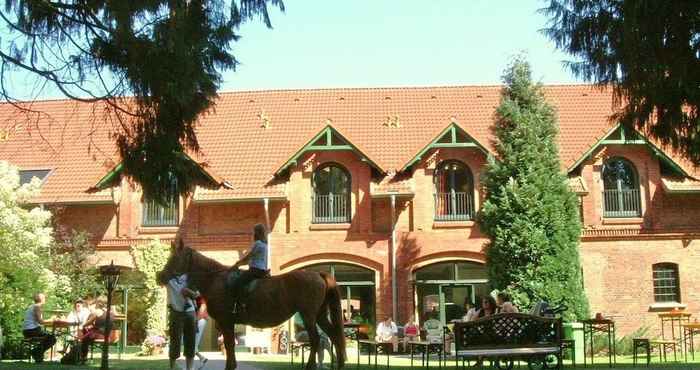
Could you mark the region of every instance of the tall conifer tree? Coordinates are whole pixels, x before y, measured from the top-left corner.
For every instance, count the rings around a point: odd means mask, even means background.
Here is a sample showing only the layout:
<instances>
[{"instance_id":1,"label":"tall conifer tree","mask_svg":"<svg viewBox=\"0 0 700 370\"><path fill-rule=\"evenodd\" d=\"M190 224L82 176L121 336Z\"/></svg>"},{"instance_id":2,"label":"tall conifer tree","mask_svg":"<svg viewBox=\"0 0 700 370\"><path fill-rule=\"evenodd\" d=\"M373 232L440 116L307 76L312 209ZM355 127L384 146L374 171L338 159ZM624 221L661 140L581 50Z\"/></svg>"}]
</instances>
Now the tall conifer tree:
<instances>
[{"instance_id":1,"label":"tall conifer tree","mask_svg":"<svg viewBox=\"0 0 700 370\"><path fill-rule=\"evenodd\" d=\"M494 128L497 159L490 158L483 180L487 194L480 216L481 228L491 239L487 249L487 262L489 277L494 288L509 291L517 303L525 308L539 300L562 301L569 307L568 318L582 318L588 315L588 305L583 291L578 248L581 230L576 197L568 187L566 175L562 172L556 142L557 129L555 111L546 102L540 85L532 82L530 65L521 58L516 58L503 75L504 84L500 105L497 109Z\"/></svg>"}]
</instances>

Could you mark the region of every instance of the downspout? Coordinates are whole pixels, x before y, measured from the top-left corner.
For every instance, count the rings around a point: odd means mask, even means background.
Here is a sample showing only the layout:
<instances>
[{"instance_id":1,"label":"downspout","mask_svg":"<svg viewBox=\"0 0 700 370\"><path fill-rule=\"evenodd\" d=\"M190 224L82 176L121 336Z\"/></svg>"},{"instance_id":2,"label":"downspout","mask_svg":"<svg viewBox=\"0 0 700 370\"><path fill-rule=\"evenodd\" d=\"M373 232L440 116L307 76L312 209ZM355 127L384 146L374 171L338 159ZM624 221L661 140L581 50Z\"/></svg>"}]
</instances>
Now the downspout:
<instances>
[{"instance_id":1,"label":"downspout","mask_svg":"<svg viewBox=\"0 0 700 370\"><path fill-rule=\"evenodd\" d=\"M395 217L396 195L391 193L391 255L392 277L392 315L395 322L399 322L398 313L398 291L397 287L398 281L397 277L396 254L396 244Z\"/></svg>"},{"instance_id":2,"label":"downspout","mask_svg":"<svg viewBox=\"0 0 700 370\"><path fill-rule=\"evenodd\" d=\"M267 253L267 258L269 264L271 261L271 235L270 237L271 231L270 227L269 206L269 198L265 197L264 199L263 197L263 203L265 215L265 224L267 231L267 242L268 246Z\"/></svg>"}]
</instances>

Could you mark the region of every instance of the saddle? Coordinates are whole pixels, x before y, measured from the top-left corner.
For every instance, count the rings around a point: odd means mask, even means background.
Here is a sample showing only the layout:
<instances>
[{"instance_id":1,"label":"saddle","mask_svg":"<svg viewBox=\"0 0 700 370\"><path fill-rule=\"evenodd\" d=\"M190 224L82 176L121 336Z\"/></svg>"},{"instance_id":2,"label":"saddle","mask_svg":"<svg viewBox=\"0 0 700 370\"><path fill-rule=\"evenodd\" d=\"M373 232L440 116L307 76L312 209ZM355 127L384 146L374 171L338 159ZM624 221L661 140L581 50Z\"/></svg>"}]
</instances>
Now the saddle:
<instances>
[{"instance_id":1,"label":"saddle","mask_svg":"<svg viewBox=\"0 0 700 370\"><path fill-rule=\"evenodd\" d=\"M266 270L265 276L261 277L252 277L248 283L243 282L244 286L240 286L241 282L239 281L243 272L242 270L236 268L230 270L227 276L225 285L227 292L235 296L241 296L235 298L239 299L239 300L251 293L255 288L257 286L258 280L268 278L270 277L270 270Z\"/></svg>"}]
</instances>

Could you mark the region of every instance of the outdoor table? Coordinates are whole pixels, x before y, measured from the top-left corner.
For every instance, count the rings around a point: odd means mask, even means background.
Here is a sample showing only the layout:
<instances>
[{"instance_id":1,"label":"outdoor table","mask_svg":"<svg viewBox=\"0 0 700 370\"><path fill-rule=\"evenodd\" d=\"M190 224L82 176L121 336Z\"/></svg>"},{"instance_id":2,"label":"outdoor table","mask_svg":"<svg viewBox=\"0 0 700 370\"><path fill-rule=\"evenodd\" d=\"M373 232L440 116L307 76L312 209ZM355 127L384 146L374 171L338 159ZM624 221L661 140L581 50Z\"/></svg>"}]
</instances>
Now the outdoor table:
<instances>
[{"instance_id":1,"label":"outdoor table","mask_svg":"<svg viewBox=\"0 0 700 370\"><path fill-rule=\"evenodd\" d=\"M688 323L692 314L687 312L681 311L673 311L657 314L661 322L661 331L663 339L667 339L665 331L666 324L670 324L671 332L671 337L669 339L677 340L681 338L683 332L682 323ZM676 332L676 328L678 329Z\"/></svg>"},{"instance_id":2,"label":"outdoor table","mask_svg":"<svg viewBox=\"0 0 700 370\"><path fill-rule=\"evenodd\" d=\"M79 325L78 323L72 322L57 319L48 322L47 326L51 328L51 334L58 339L59 336L62 337L70 335L68 329ZM53 359L54 349L55 345L50 348L50 361L54 360ZM55 342L58 343L58 340ZM64 341L65 344L65 338Z\"/></svg>"},{"instance_id":3,"label":"outdoor table","mask_svg":"<svg viewBox=\"0 0 700 370\"><path fill-rule=\"evenodd\" d=\"M609 319L590 319L582 321L584 338L584 347L585 349L587 339L590 347L591 366L594 362L593 343L593 337L595 333L607 334L608 340L608 347L609 367L612 367L615 362L616 365L615 351L616 353L615 336L615 322ZM587 365L585 352L584 354L584 366Z\"/></svg>"},{"instance_id":4,"label":"outdoor table","mask_svg":"<svg viewBox=\"0 0 700 370\"><path fill-rule=\"evenodd\" d=\"M685 361L688 361L688 352L689 350L694 361L694 335L700 335L700 322L695 322L693 323L686 323L682 324L683 332L683 340L685 357Z\"/></svg>"},{"instance_id":5,"label":"outdoor table","mask_svg":"<svg viewBox=\"0 0 700 370\"><path fill-rule=\"evenodd\" d=\"M409 341L408 343L410 348L411 362L411 367L413 367L414 353L414 349L416 346L422 348L421 361L421 365L425 367L429 368L430 364L430 348L437 348L438 359L439 367L442 368L442 356L444 348L443 347L444 343L438 343L421 340L419 341Z\"/></svg>"}]
</instances>

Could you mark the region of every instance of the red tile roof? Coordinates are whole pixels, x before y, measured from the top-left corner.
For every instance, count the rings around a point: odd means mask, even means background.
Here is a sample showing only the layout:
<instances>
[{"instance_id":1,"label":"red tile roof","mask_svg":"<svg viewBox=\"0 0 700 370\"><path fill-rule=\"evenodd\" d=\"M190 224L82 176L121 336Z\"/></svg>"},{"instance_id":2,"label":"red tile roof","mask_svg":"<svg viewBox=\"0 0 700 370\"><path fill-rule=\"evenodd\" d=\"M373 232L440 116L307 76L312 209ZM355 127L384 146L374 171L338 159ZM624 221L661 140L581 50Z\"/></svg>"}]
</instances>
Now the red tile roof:
<instances>
[{"instance_id":1,"label":"red tile roof","mask_svg":"<svg viewBox=\"0 0 700 370\"><path fill-rule=\"evenodd\" d=\"M453 120L477 141L491 151L491 128L495 108L500 100L500 86L459 86L454 87L380 88L257 91L222 93L214 111L202 117L197 131L202 150L197 159L206 161L210 171L233 185L233 189L212 190L198 189L196 195L197 200L215 200L239 198L282 197L286 195L284 182L274 179L274 173L315 135L329 123L386 172L397 171L446 128ZM10 104L0 104L0 130L10 131L10 138L0 142L0 159L8 160L22 168L50 168L54 169L42 188L41 199L45 201L61 201L103 199L104 195L86 193L118 160L113 142L108 135L113 129L99 105L79 104L68 100L34 102L32 108L48 115L18 113ZM584 85L545 86L546 98L557 108L560 130L559 142L562 165L566 169L574 163L613 126L608 118L612 111L611 93ZM394 186L403 191L412 187L403 179L395 182L385 179L374 188L389 191ZM672 155L693 176L700 174L687 162ZM21 124L17 130L8 130L15 124Z\"/></svg>"}]
</instances>

